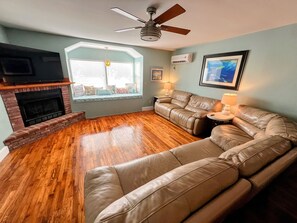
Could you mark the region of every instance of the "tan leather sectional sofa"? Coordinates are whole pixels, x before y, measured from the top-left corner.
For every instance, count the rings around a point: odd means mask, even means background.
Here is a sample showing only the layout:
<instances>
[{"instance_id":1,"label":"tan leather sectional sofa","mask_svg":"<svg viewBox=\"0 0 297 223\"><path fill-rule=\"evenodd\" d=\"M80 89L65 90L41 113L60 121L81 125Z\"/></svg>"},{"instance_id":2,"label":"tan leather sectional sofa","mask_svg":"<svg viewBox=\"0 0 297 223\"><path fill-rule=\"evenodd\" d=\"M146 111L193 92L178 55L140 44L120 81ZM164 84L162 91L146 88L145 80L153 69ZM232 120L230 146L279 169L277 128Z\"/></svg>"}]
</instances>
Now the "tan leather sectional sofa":
<instances>
[{"instance_id":1,"label":"tan leather sectional sofa","mask_svg":"<svg viewBox=\"0 0 297 223\"><path fill-rule=\"evenodd\" d=\"M216 112L221 111L222 105L220 101L215 99L194 95L191 93L182 91L174 90L171 97L164 97L157 100L154 107L156 113L160 115L186 130L191 134L196 135L200 134L205 130L206 126L206 115L210 112Z\"/></svg>"},{"instance_id":2,"label":"tan leather sectional sofa","mask_svg":"<svg viewBox=\"0 0 297 223\"><path fill-rule=\"evenodd\" d=\"M241 105L238 109L231 125L221 125L214 128L210 137L160 153L115 166L98 167L87 172L85 179L85 206L86 222L122 222L151 222L171 223L184 222L191 223L221 222L227 214L244 204L252 198L290 165L297 160L297 124L279 115L255 108Z\"/></svg>"}]
</instances>

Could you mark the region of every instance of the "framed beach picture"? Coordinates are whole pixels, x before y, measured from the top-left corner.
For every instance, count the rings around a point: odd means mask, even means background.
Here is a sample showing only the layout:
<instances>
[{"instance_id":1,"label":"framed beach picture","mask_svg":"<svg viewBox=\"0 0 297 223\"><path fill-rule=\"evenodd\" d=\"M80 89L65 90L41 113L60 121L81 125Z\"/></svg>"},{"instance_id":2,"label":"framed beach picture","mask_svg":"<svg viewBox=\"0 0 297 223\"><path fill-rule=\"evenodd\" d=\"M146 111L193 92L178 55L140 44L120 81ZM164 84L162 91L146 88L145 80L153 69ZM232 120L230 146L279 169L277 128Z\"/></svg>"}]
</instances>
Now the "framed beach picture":
<instances>
[{"instance_id":1,"label":"framed beach picture","mask_svg":"<svg viewBox=\"0 0 297 223\"><path fill-rule=\"evenodd\" d=\"M204 56L203 60L199 85L202 86L238 90L240 82L244 67L247 57L249 50L245 51L241 51L224 53L208 55Z\"/></svg>"},{"instance_id":2,"label":"framed beach picture","mask_svg":"<svg viewBox=\"0 0 297 223\"><path fill-rule=\"evenodd\" d=\"M151 68L151 81L162 81L163 79L163 68Z\"/></svg>"}]
</instances>

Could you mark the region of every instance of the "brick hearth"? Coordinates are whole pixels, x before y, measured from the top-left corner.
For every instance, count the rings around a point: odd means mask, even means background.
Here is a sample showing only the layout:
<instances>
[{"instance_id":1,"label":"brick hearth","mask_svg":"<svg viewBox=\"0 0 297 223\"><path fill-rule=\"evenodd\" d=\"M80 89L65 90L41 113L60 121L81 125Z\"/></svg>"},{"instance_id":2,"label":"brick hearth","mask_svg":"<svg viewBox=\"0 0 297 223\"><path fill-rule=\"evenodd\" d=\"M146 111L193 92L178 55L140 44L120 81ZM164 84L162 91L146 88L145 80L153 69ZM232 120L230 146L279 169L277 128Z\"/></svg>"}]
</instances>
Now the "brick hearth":
<instances>
[{"instance_id":1,"label":"brick hearth","mask_svg":"<svg viewBox=\"0 0 297 223\"><path fill-rule=\"evenodd\" d=\"M66 81L58 83L38 84L28 85L6 86L0 85L0 93L7 111L9 119L11 123L14 132L5 140L4 139L4 144L11 150L15 149L25 144L33 142L52 133L68 126L85 118L84 112L72 113L71 108L69 92L69 86L72 82ZM15 94L20 92L37 91L49 90L58 88L61 89L64 105L65 111L65 115L37 124L27 127L25 127L17 101L16 95Z\"/></svg>"},{"instance_id":2,"label":"brick hearth","mask_svg":"<svg viewBox=\"0 0 297 223\"><path fill-rule=\"evenodd\" d=\"M72 124L81 120L85 119L85 113L83 112L80 112L76 113L72 113L55 118L47 121L30 126L16 131L11 134L8 138L4 140L4 144L8 147L10 151L19 147L25 144L31 143L50 134L66 127Z\"/></svg>"}]
</instances>

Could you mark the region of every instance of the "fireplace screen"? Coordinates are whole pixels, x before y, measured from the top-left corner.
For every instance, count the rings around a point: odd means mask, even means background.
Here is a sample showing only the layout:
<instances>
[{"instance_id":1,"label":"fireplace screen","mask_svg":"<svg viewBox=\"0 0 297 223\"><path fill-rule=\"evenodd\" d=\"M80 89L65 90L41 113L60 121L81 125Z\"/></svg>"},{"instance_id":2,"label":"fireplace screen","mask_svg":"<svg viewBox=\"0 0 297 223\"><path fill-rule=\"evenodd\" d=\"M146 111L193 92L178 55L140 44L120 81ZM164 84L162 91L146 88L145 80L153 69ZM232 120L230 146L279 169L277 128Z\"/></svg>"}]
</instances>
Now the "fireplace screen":
<instances>
[{"instance_id":1,"label":"fireplace screen","mask_svg":"<svg viewBox=\"0 0 297 223\"><path fill-rule=\"evenodd\" d=\"M16 93L16 96L23 120L26 127L32 125L54 118L65 114L63 99L61 89L54 89L50 90L38 91L28 92Z\"/></svg>"}]
</instances>

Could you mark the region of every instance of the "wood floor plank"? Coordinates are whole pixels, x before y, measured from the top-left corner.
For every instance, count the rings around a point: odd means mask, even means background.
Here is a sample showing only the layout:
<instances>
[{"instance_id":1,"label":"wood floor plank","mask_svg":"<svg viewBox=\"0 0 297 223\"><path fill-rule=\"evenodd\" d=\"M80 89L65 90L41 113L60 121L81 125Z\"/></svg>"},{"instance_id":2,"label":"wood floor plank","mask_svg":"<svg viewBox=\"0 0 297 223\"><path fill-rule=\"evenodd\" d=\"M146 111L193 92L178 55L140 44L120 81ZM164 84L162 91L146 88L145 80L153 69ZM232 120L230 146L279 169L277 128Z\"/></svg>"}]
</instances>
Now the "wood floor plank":
<instances>
[{"instance_id":1,"label":"wood floor plank","mask_svg":"<svg viewBox=\"0 0 297 223\"><path fill-rule=\"evenodd\" d=\"M0 222L84 222L84 176L87 170L100 166L118 164L148 155L168 150L177 146L199 140L200 138L193 136L161 117L150 111L97 118L81 121L36 142L22 147L10 153L0 164Z\"/></svg>"}]
</instances>

